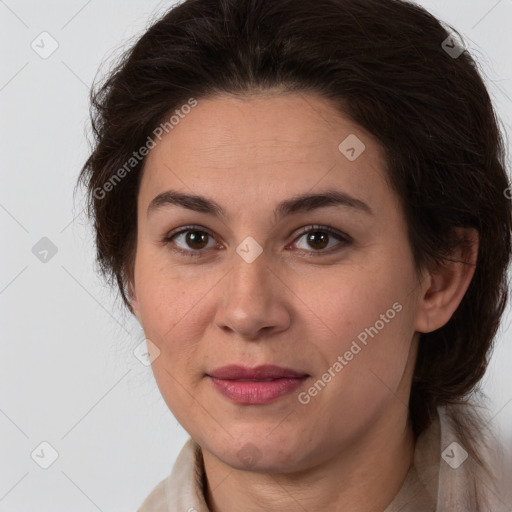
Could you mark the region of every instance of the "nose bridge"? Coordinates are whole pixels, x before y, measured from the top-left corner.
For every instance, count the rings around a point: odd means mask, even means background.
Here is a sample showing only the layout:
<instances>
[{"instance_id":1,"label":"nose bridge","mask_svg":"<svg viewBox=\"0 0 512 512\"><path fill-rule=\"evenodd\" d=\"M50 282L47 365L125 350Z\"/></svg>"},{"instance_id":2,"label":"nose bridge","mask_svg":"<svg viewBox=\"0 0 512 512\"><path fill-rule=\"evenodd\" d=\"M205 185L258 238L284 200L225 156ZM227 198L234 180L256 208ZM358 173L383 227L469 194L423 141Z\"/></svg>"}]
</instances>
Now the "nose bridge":
<instances>
[{"instance_id":1,"label":"nose bridge","mask_svg":"<svg viewBox=\"0 0 512 512\"><path fill-rule=\"evenodd\" d=\"M247 241L248 247L243 243L238 247L233 259L233 266L227 277L227 283L217 309L216 322L219 327L237 332L242 337L253 338L257 337L259 331L272 329L283 330L289 323L289 315L284 301L280 300L279 281L275 279L268 265L268 259L262 250L255 256L254 252L248 257L251 252L251 242ZM249 251L238 254L240 247Z\"/></svg>"},{"instance_id":2,"label":"nose bridge","mask_svg":"<svg viewBox=\"0 0 512 512\"><path fill-rule=\"evenodd\" d=\"M233 259L233 267L229 277L229 282L228 293L226 298L236 300L238 304L245 306L253 300L264 299L266 294L271 294L269 279L268 259L262 247L258 250L250 241L244 241L236 249L236 254Z\"/></svg>"}]
</instances>

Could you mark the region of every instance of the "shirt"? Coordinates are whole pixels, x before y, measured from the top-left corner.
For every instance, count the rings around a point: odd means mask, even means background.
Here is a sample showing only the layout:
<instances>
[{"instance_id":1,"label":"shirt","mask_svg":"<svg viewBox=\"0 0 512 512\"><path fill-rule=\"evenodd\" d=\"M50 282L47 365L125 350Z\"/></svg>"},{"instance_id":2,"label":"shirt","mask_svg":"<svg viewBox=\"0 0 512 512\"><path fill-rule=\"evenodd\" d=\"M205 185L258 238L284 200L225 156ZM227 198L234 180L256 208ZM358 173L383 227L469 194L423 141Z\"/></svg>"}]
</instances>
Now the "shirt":
<instances>
[{"instance_id":1,"label":"shirt","mask_svg":"<svg viewBox=\"0 0 512 512\"><path fill-rule=\"evenodd\" d=\"M498 483L496 473L488 477L462 445L456 434L452 418L457 412L449 407L443 406L437 408L437 415L433 422L421 433L416 442L413 462L398 493L383 512L511 512L512 504L503 491L502 483ZM203 493L204 467L200 446L189 438L179 454L170 475L158 484L140 506L137 512L210 512ZM479 449L479 453L495 471L500 465L496 455L497 451ZM481 436L483 430L479 430L478 441L482 441Z\"/></svg>"}]
</instances>

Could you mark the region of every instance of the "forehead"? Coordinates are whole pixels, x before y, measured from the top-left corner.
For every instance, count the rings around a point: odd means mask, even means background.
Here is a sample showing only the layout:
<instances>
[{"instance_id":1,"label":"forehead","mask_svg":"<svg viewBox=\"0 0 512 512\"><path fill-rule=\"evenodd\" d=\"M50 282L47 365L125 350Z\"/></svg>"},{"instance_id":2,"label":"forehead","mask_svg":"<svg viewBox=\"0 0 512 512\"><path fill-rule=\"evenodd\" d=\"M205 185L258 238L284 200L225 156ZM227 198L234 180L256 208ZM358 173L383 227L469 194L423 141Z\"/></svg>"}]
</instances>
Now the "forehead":
<instances>
[{"instance_id":1,"label":"forehead","mask_svg":"<svg viewBox=\"0 0 512 512\"><path fill-rule=\"evenodd\" d=\"M197 100L197 105L179 118L179 123L162 136L146 158L140 192L142 201L148 203L152 197L166 188L181 189L185 192L207 194L212 187L226 194L218 202L234 200L234 195L264 199L274 194L282 196L303 193L317 186L323 188L337 185L351 195L362 195L371 200L372 189L386 188L384 172L385 166L384 152L376 139L338 110L327 100L314 95L298 93L264 93L243 97L221 95Z\"/></svg>"},{"instance_id":2,"label":"forehead","mask_svg":"<svg viewBox=\"0 0 512 512\"><path fill-rule=\"evenodd\" d=\"M183 158L208 157L211 163L220 160L224 168L229 157L239 161L247 155L261 156L263 160L254 162L269 163L275 161L271 154L286 154L287 159L301 160L301 157L316 150L329 150L330 156L339 152L338 145L347 136L356 132L371 145L378 145L369 134L336 109L332 103L315 95L299 93L273 93L262 93L241 97L224 94L198 100L197 105L179 119L178 124L165 134L166 144L161 144L151 153L159 153L172 148L173 152Z\"/></svg>"}]
</instances>

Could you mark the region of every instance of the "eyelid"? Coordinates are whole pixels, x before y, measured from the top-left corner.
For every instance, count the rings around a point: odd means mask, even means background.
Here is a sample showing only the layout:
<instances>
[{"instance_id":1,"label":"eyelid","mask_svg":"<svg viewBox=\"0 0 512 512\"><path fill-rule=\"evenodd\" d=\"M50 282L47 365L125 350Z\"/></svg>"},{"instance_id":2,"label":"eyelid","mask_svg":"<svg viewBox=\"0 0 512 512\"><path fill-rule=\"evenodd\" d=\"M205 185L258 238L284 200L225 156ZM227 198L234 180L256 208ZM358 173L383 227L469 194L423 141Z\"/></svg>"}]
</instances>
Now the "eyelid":
<instances>
[{"instance_id":1,"label":"eyelid","mask_svg":"<svg viewBox=\"0 0 512 512\"><path fill-rule=\"evenodd\" d=\"M209 229L199 225L186 225L188 226L184 226L177 228L174 230L165 235L165 239L169 239L177 235L187 231L201 231L206 233L213 237L215 237L214 235Z\"/></svg>"},{"instance_id":2,"label":"eyelid","mask_svg":"<svg viewBox=\"0 0 512 512\"><path fill-rule=\"evenodd\" d=\"M313 224L304 227L299 230L299 232L295 233L295 237L294 241L299 237L309 232L320 231L324 231L339 237L348 241L353 241L350 236L334 228L324 225Z\"/></svg>"}]
</instances>

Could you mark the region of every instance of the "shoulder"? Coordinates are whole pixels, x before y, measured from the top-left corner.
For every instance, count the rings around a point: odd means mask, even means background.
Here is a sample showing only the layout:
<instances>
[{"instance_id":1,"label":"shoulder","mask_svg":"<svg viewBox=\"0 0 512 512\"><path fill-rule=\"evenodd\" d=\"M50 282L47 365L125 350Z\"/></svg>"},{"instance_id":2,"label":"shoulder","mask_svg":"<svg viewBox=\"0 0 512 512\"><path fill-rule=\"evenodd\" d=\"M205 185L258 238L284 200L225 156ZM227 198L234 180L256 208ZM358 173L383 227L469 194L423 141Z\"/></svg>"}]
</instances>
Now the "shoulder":
<instances>
[{"instance_id":1,"label":"shoulder","mask_svg":"<svg viewBox=\"0 0 512 512\"><path fill-rule=\"evenodd\" d=\"M202 460L202 454L199 446L190 437L181 450L175 462L170 475L157 484L138 509L137 512L172 512L176 510L187 512L209 512L204 500L203 487L203 478L204 468Z\"/></svg>"},{"instance_id":2,"label":"shoulder","mask_svg":"<svg viewBox=\"0 0 512 512\"><path fill-rule=\"evenodd\" d=\"M157 485L145 499L141 505L137 510L137 512L167 512L166 494L165 490L167 483L165 478Z\"/></svg>"},{"instance_id":3,"label":"shoulder","mask_svg":"<svg viewBox=\"0 0 512 512\"><path fill-rule=\"evenodd\" d=\"M492 512L509 511L510 497L506 496L510 483L510 474L507 478L507 458L503 447L492 427L492 419L487 411L475 402L438 407L440 432L440 451L438 491L438 512L459 511L471 510L477 512Z\"/></svg>"}]
</instances>

